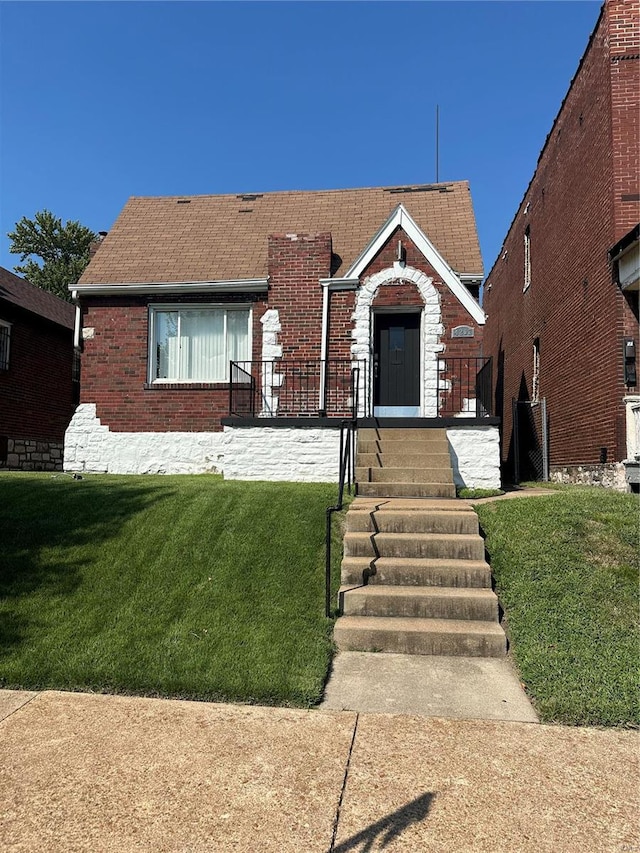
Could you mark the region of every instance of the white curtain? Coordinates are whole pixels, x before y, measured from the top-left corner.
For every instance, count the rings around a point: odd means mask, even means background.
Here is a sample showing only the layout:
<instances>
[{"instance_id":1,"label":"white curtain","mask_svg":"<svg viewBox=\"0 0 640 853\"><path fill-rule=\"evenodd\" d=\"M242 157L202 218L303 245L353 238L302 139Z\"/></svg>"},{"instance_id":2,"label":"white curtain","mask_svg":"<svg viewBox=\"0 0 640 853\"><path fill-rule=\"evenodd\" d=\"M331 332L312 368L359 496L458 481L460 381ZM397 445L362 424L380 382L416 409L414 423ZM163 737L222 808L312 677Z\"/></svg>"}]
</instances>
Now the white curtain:
<instances>
[{"instance_id":1,"label":"white curtain","mask_svg":"<svg viewBox=\"0 0 640 853\"><path fill-rule=\"evenodd\" d=\"M250 358L249 311L243 310L209 309L204 308L175 311L157 311L155 320L156 334L156 378L200 382L227 381L227 368L229 360L244 361Z\"/></svg>"},{"instance_id":2,"label":"white curtain","mask_svg":"<svg viewBox=\"0 0 640 853\"><path fill-rule=\"evenodd\" d=\"M188 354L185 362L181 362L181 367L184 371L180 378L193 381L218 381L225 376L225 366L224 311L202 309L181 312L181 349Z\"/></svg>"}]
</instances>

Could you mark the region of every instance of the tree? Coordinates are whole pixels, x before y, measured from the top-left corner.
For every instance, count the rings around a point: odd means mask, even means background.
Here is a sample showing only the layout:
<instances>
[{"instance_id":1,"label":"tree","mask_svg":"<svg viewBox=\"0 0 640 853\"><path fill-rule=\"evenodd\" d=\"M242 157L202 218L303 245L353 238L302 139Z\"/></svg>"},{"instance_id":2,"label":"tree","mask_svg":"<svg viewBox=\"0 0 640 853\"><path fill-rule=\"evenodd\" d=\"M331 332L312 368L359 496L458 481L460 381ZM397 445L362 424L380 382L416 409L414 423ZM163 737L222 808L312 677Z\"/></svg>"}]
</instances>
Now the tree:
<instances>
[{"instance_id":1,"label":"tree","mask_svg":"<svg viewBox=\"0 0 640 853\"><path fill-rule=\"evenodd\" d=\"M89 262L90 257L89 250L91 243L97 239L97 235L88 228L75 221L68 221L65 225L47 209L36 213L32 220L24 217L17 223L14 231L7 234L12 241L9 251L14 254L20 254L20 261L24 262L28 258L27 263L13 268L33 284L68 301L71 299L68 285L76 283ZM35 256L42 260L42 265L30 257Z\"/></svg>"}]
</instances>

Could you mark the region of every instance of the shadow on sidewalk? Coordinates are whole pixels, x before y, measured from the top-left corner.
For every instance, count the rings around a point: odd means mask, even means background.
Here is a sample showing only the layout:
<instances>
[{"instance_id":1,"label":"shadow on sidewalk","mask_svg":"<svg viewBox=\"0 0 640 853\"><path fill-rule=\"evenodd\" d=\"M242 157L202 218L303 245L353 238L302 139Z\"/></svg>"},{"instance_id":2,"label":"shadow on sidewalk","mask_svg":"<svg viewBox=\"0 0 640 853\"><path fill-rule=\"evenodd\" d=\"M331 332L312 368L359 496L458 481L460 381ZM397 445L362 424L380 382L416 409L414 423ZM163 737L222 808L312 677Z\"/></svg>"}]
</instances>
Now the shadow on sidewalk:
<instances>
[{"instance_id":1,"label":"shadow on sidewalk","mask_svg":"<svg viewBox=\"0 0 640 853\"><path fill-rule=\"evenodd\" d=\"M331 849L330 853L368 853L372 851L374 842L379 839L379 849L383 849L404 832L411 824L423 821L428 815L431 805L435 797L435 793L427 792L396 811L386 816L360 832L352 836Z\"/></svg>"}]
</instances>

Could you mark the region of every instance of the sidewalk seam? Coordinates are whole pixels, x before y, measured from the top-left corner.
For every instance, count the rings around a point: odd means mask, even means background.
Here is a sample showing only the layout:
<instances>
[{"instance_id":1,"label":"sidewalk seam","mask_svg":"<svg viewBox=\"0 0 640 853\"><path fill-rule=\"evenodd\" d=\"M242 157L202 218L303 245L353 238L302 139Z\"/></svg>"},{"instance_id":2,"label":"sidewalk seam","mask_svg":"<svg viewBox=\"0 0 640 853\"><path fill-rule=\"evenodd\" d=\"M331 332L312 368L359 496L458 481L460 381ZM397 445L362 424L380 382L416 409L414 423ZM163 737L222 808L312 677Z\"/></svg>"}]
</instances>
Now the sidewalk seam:
<instances>
[{"instance_id":1,"label":"sidewalk seam","mask_svg":"<svg viewBox=\"0 0 640 853\"><path fill-rule=\"evenodd\" d=\"M40 695L40 692L36 692L34 696L27 700L12 711L0 720L0 725L1 725L12 716L32 702Z\"/></svg>"},{"instance_id":2,"label":"sidewalk seam","mask_svg":"<svg viewBox=\"0 0 640 853\"><path fill-rule=\"evenodd\" d=\"M327 853L333 853L335 845L340 817L340 814L347 783L351 759L354 747L359 719L359 713L356 713L355 723L344 772L343 780L335 815L330 846Z\"/></svg>"}]
</instances>

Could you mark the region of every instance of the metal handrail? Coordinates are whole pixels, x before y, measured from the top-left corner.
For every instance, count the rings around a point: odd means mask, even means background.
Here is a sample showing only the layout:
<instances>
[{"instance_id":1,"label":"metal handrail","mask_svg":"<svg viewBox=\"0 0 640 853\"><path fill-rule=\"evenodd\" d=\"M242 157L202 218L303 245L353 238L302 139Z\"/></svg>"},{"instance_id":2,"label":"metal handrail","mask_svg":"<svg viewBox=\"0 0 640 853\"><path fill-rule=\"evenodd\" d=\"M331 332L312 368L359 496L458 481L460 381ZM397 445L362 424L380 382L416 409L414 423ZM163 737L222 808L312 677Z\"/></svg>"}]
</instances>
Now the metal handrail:
<instances>
[{"instance_id":1,"label":"metal handrail","mask_svg":"<svg viewBox=\"0 0 640 853\"><path fill-rule=\"evenodd\" d=\"M447 357L439 359L439 365L436 376L437 417L465 415L478 418L492 416L492 357L471 357ZM472 401L474 406L473 410L467 407Z\"/></svg>"},{"instance_id":2,"label":"metal handrail","mask_svg":"<svg viewBox=\"0 0 640 853\"><path fill-rule=\"evenodd\" d=\"M348 484L349 495L355 485L355 437L357 425L359 386L359 368L355 367L351 369L352 419L342 421L340 427L340 444L338 494L337 504L326 508L325 553L325 614L326 618L331 618L331 546L332 516L343 509L345 480Z\"/></svg>"},{"instance_id":3,"label":"metal handrail","mask_svg":"<svg viewBox=\"0 0 640 853\"><path fill-rule=\"evenodd\" d=\"M229 415L254 417L258 412L263 417L329 417L343 419L354 416L353 402L358 400L359 387L353 394L353 378L352 369L356 363L359 368L357 376L361 376L361 370L365 370L364 364L348 359L303 360L286 358L271 360L230 362L229 393Z\"/></svg>"}]
</instances>

